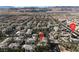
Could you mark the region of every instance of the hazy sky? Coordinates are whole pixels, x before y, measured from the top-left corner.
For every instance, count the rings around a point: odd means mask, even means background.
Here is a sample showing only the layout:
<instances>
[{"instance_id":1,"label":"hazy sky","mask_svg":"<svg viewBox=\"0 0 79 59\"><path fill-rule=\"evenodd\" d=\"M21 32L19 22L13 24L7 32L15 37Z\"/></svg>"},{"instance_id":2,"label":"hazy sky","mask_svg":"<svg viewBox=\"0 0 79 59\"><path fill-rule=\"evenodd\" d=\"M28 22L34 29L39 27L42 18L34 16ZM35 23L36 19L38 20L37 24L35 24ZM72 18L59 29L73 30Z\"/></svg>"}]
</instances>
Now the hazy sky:
<instances>
[{"instance_id":1,"label":"hazy sky","mask_svg":"<svg viewBox=\"0 0 79 59\"><path fill-rule=\"evenodd\" d=\"M79 0L0 0L0 6L79 6Z\"/></svg>"}]
</instances>

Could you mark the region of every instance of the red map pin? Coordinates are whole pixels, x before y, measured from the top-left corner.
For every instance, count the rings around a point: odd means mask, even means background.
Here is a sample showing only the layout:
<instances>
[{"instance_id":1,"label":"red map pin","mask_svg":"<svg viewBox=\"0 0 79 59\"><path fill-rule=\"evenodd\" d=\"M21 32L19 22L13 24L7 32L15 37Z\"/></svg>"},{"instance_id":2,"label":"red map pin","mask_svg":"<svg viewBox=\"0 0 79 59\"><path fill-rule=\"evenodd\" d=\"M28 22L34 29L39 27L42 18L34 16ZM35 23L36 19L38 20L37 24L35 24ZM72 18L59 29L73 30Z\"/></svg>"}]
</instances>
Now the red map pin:
<instances>
[{"instance_id":1,"label":"red map pin","mask_svg":"<svg viewBox=\"0 0 79 59\"><path fill-rule=\"evenodd\" d=\"M70 23L70 28L72 32L74 32L76 27L76 25L74 21Z\"/></svg>"},{"instance_id":2,"label":"red map pin","mask_svg":"<svg viewBox=\"0 0 79 59\"><path fill-rule=\"evenodd\" d=\"M44 38L44 33L43 32L39 32L40 41L41 40L45 39Z\"/></svg>"}]
</instances>

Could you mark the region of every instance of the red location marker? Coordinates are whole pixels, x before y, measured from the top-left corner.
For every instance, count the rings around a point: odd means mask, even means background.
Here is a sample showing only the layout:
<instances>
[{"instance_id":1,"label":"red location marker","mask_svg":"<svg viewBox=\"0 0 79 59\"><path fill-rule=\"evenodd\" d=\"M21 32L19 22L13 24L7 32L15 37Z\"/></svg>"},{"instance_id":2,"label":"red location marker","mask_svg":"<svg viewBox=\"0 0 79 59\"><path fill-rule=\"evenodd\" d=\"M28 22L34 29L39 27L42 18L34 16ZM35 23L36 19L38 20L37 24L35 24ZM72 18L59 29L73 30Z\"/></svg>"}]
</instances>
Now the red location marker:
<instances>
[{"instance_id":1,"label":"red location marker","mask_svg":"<svg viewBox=\"0 0 79 59\"><path fill-rule=\"evenodd\" d=\"M76 27L76 26L75 22L71 22L70 24L70 28L72 32L74 32Z\"/></svg>"},{"instance_id":2,"label":"red location marker","mask_svg":"<svg viewBox=\"0 0 79 59\"><path fill-rule=\"evenodd\" d=\"M40 41L41 40L45 39L44 38L44 33L43 32L39 32Z\"/></svg>"}]
</instances>

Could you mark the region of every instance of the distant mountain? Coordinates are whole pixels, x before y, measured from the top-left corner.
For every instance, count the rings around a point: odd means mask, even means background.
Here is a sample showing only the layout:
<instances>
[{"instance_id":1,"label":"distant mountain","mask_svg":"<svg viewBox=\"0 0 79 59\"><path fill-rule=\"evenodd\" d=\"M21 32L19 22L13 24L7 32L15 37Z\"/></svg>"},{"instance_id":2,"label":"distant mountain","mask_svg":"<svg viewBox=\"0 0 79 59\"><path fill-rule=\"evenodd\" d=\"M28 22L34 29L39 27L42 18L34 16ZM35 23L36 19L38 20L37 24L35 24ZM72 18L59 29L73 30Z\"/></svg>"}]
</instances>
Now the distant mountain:
<instances>
[{"instance_id":1,"label":"distant mountain","mask_svg":"<svg viewBox=\"0 0 79 59\"><path fill-rule=\"evenodd\" d=\"M18 6L20 7L16 6L0 6L0 8L79 8L79 6Z\"/></svg>"},{"instance_id":2,"label":"distant mountain","mask_svg":"<svg viewBox=\"0 0 79 59\"><path fill-rule=\"evenodd\" d=\"M56 6L53 8L79 8L79 6Z\"/></svg>"},{"instance_id":3,"label":"distant mountain","mask_svg":"<svg viewBox=\"0 0 79 59\"><path fill-rule=\"evenodd\" d=\"M0 8L16 8L13 6L0 6Z\"/></svg>"}]
</instances>

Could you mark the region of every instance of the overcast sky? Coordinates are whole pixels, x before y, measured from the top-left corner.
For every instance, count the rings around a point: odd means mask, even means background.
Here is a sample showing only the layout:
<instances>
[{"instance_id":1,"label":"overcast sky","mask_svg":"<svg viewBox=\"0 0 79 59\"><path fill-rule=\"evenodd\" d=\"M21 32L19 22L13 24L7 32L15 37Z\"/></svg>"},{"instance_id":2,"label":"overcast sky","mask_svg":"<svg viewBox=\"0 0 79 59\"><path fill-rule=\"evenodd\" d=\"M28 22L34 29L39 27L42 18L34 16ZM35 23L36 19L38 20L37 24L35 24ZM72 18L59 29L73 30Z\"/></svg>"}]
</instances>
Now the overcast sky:
<instances>
[{"instance_id":1,"label":"overcast sky","mask_svg":"<svg viewBox=\"0 0 79 59\"><path fill-rule=\"evenodd\" d=\"M79 6L79 0L0 0L0 6Z\"/></svg>"}]
</instances>

